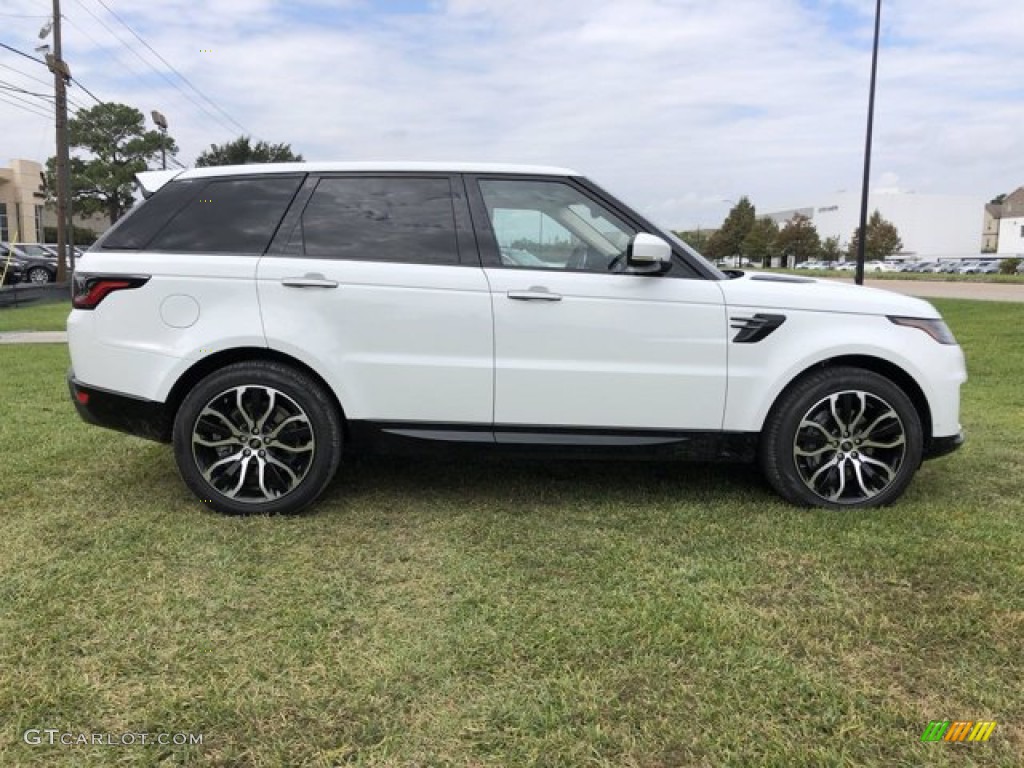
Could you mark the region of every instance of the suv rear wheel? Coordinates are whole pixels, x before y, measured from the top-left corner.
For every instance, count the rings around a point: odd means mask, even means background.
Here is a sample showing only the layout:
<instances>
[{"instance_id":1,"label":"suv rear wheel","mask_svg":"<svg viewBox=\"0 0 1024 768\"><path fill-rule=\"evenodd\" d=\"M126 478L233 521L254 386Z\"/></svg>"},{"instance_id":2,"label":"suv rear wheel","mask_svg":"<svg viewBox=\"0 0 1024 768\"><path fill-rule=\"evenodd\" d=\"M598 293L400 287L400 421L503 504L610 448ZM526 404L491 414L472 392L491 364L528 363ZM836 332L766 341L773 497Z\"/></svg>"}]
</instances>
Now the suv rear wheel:
<instances>
[{"instance_id":1,"label":"suv rear wheel","mask_svg":"<svg viewBox=\"0 0 1024 768\"><path fill-rule=\"evenodd\" d=\"M844 509L883 506L895 501L905 490L922 460L923 434L920 417L906 393L887 378L873 372L857 368L841 367L825 369L804 377L783 394L768 418L761 440L760 463L769 482L782 497L797 505Z\"/></svg>"},{"instance_id":2,"label":"suv rear wheel","mask_svg":"<svg viewBox=\"0 0 1024 768\"><path fill-rule=\"evenodd\" d=\"M304 373L272 361L251 361L232 364L204 378L188 393L176 415L173 432L175 458L183 480L198 497L220 512L231 514L288 514L298 512L316 499L335 475L342 451L341 420L337 408L322 386Z\"/></svg>"}]
</instances>

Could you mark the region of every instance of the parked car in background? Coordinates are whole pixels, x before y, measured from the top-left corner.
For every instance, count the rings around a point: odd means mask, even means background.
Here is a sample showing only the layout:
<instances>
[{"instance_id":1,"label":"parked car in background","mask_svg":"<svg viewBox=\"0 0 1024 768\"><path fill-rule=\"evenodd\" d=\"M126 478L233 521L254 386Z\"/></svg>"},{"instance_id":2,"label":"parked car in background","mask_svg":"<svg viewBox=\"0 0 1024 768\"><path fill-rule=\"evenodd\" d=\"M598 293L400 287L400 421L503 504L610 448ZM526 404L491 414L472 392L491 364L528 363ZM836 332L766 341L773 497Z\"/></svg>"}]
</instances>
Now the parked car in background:
<instances>
[{"instance_id":1,"label":"parked car in background","mask_svg":"<svg viewBox=\"0 0 1024 768\"><path fill-rule=\"evenodd\" d=\"M23 263L23 272L22 281L35 284L45 284L56 280L58 260L56 245L35 243L13 243L7 245ZM75 247L74 252L76 260L82 257L83 253L79 248ZM66 265L70 269L70 263Z\"/></svg>"},{"instance_id":2,"label":"parked car in background","mask_svg":"<svg viewBox=\"0 0 1024 768\"><path fill-rule=\"evenodd\" d=\"M12 285L22 281L25 267L25 262L8 244L0 242L0 279L3 285Z\"/></svg>"}]
</instances>

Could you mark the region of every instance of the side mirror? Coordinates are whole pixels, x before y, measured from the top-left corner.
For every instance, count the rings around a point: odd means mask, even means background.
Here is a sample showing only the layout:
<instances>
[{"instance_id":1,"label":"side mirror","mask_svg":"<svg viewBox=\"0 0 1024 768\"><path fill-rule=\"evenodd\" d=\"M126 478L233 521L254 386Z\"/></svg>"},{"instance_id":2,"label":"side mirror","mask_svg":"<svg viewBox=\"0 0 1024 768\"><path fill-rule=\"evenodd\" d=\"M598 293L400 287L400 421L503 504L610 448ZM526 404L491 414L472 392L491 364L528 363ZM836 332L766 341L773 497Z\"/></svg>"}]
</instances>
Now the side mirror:
<instances>
[{"instance_id":1,"label":"side mirror","mask_svg":"<svg viewBox=\"0 0 1024 768\"><path fill-rule=\"evenodd\" d=\"M671 264L671 245L659 236L641 232L636 234L631 240L627 248L627 266L630 271L642 273L661 273L667 270Z\"/></svg>"}]
</instances>

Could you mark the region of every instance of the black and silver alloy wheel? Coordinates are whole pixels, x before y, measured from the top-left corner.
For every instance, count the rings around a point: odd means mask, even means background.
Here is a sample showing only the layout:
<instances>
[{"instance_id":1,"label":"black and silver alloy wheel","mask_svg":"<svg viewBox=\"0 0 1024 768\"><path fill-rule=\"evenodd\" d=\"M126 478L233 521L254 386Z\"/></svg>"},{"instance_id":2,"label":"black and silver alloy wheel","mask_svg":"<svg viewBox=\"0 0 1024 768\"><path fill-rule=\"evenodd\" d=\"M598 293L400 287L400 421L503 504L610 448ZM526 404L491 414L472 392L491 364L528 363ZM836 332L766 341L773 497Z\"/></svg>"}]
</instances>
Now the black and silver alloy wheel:
<instances>
[{"instance_id":1,"label":"black and silver alloy wheel","mask_svg":"<svg viewBox=\"0 0 1024 768\"><path fill-rule=\"evenodd\" d=\"M859 390L846 390L829 395L815 403L802 418L793 442L793 456L800 478L811 491L826 501L839 504L855 504L870 500L886 489L897 477L905 458L907 443L903 422L893 407L877 395Z\"/></svg>"},{"instance_id":2,"label":"black and silver alloy wheel","mask_svg":"<svg viewBox=\"0 0 1024 768\"><path fill-rule=\"evenodd\" d=\"M761 438L760 463L767 479L781 496L798 505L843 509L875 507L892 503L905 491L922 460L923 434L920 416L907 394L890 380L874 372L855 368L840 367L817 370L794 383L779 399L769 415Z\"/></svg>"},{"instance_id":3,"label":"black and silver alloy wheel","mask_svg":"<svg viewBox=\"0 0 1024 768\"><path fill-rule=\"evenodd\" d=\"M26 276L28 282L35 284L44 284L50 282L50 273L44 267L34 267L29 269Z\"/></svg>"},{"instance_id":4,"label":"black and silver alloy wheel","mask_svg":"<svg viewBox=\"0 0 1024 768\"><path fill-rule=\"evenodd\" d=\"M175 455L182 478L197 497L218 511L234 514L273 514L298 512L317 498L332 478L340 461L342 442L341 417L336 405L321 384L300 371L271 361L251 361L231 364L200 381L183 400L175 418L173 439Z\"/></svg>"},{"instance_id":5,"label":"black and silver alloy wheel","mask_svg":"<svg viewBox=\"0 0 1024 768\"><path fill-rule=\"evenodd\" d=\"M278 390L267 386L243 385L226 390L212 398L201 411L192 428L192 449L196 466L209 484L230 499L250 503L266 502L282 497L296 488L307 475L315 453L315 440L309 416L294 400Z\"/></svg>"}]
</instances>

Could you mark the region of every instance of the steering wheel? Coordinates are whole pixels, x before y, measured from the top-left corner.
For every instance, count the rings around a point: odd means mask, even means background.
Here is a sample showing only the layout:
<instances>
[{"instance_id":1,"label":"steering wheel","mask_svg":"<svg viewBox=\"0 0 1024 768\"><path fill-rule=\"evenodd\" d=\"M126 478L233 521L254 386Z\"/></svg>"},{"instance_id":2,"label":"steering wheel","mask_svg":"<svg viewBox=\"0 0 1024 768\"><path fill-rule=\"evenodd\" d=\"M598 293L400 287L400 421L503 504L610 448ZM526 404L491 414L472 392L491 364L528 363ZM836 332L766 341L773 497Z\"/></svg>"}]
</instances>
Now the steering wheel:
<instances>
[{"instance_id":1,"label":"steering wheel","mask_svg":"<svg viewBox=\"0 0 1024 768\"><path fill-rule=\"evenodd\" d=\"M606 270L610 272L615 271L617 272L622 270L617 268L622 264L626 256L625 251L615 256L609 263Z\"/></svg>"}]
</instances>

